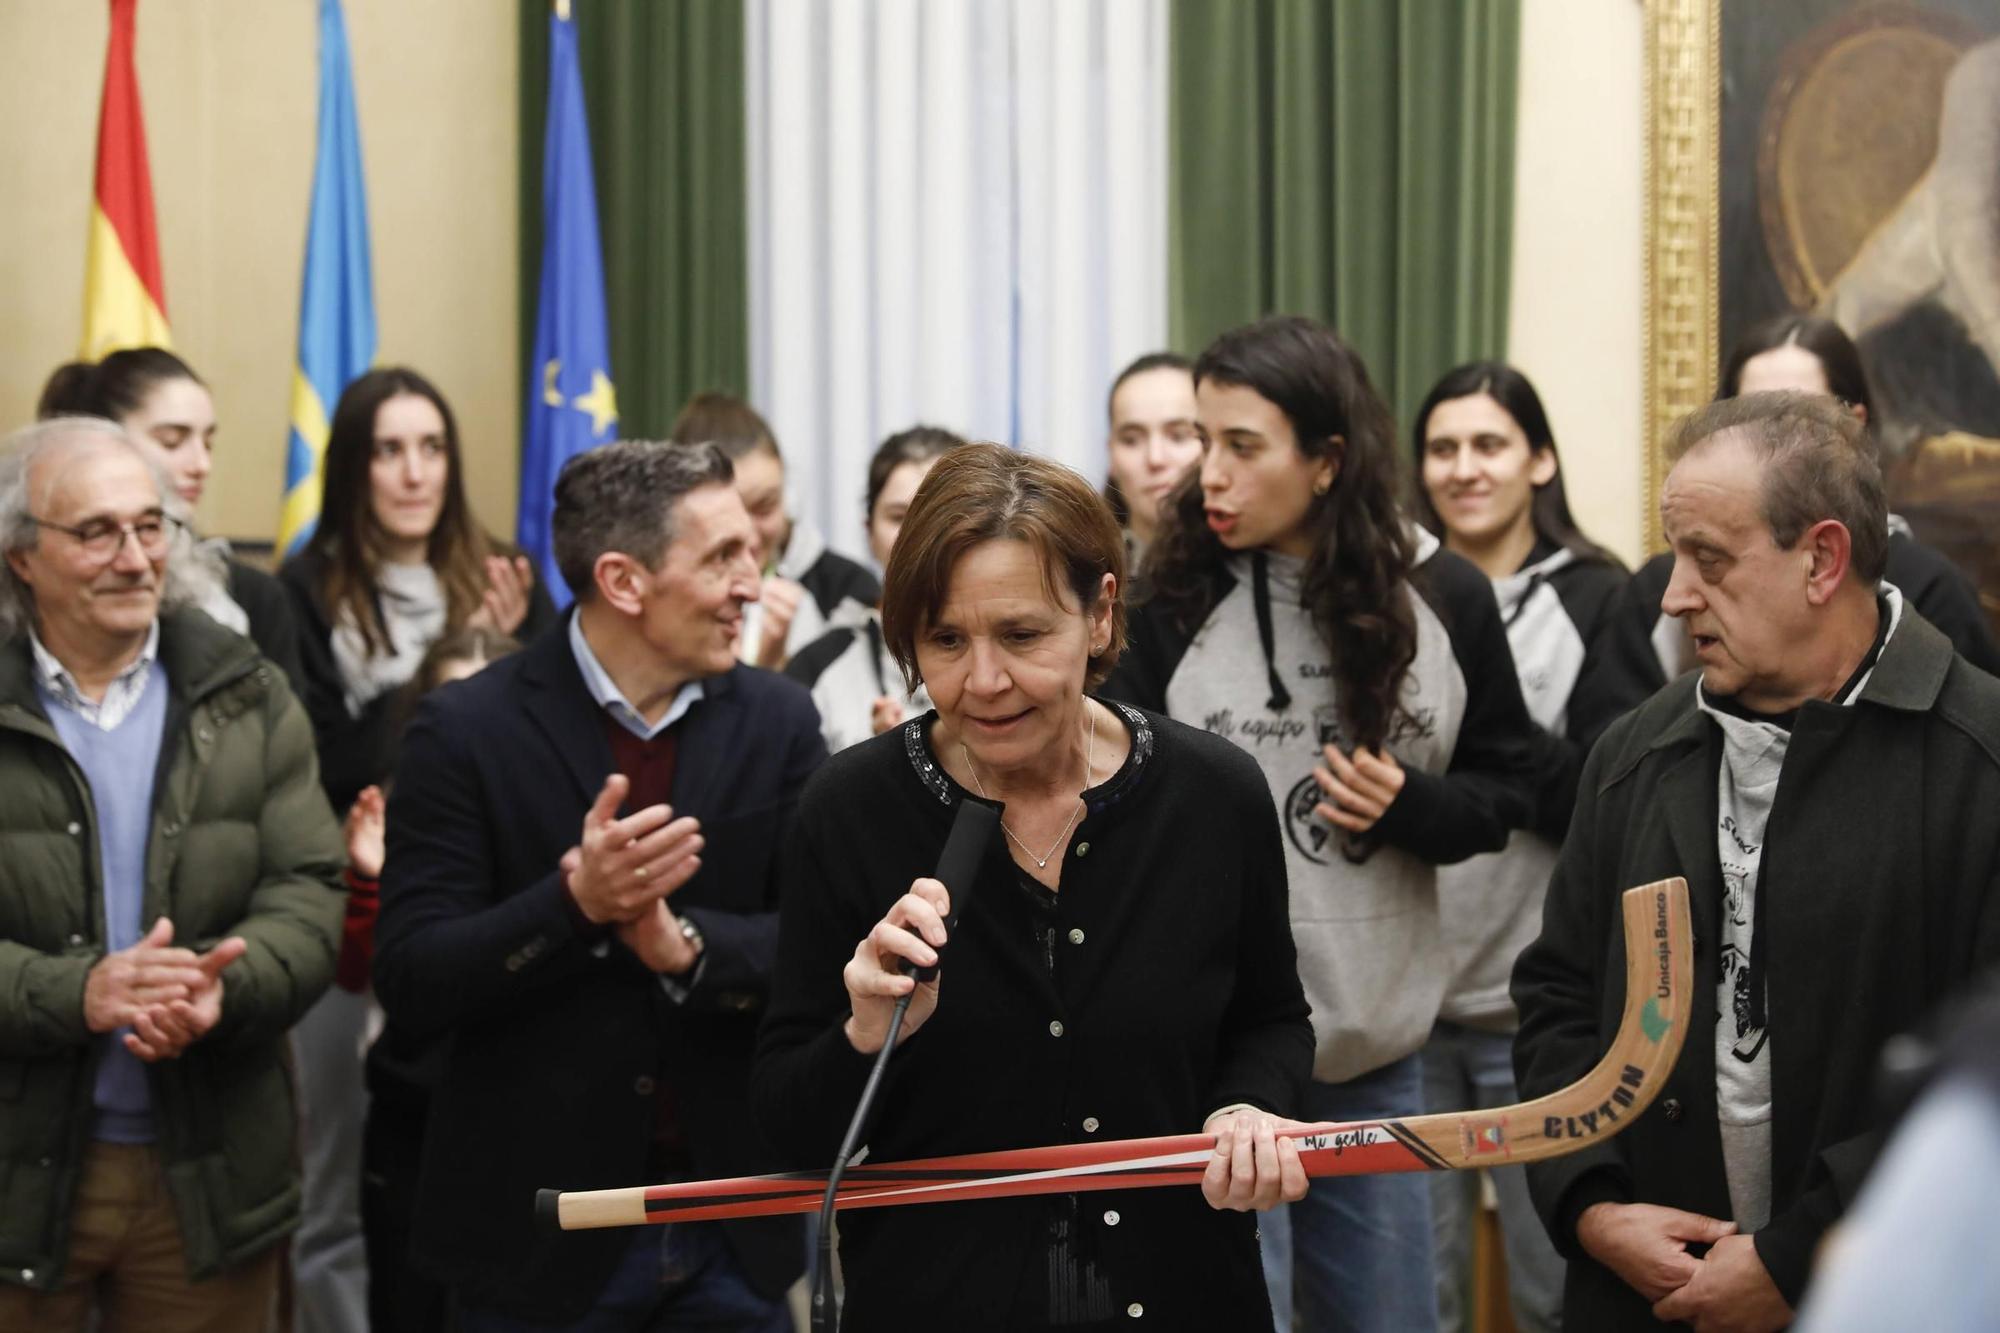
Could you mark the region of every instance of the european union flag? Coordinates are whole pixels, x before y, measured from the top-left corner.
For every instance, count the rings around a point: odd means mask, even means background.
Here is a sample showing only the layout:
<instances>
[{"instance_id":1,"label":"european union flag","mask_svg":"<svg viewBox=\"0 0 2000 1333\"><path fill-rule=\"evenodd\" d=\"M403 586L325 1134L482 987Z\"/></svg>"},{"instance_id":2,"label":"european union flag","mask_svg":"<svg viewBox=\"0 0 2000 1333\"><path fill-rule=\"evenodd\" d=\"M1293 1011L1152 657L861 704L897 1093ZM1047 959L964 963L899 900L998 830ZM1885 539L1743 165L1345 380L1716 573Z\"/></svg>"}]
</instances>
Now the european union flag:
<instances>
[{"instance_id":1,"label":"european union flag","mask_svg":"<svg viewBox=\"0 0 2000 1333\"><path fill-rule=\"evenodd\" d=\"M602 265L590 150L572 20L558 12L550 20L550 72L544 148L544 245L526 409L517 537L559 607L570 599L553 559L550 540L554 482L566 459L614 438L618 414L611 372Z\"/></svg>"},{"instance_id":2,"label":"european union flag","mask_svg":"<svg viewBox=\"0 0 2000 1333\"><path fill-rule=\"evenodd\" d=\"M320 0L320 86L316 162L302 289L298 355L292 390L285 487L277 547L282 556L292 554L314 529L320 512L323 458L327 443L331 411L345 387L369 368L377 346L365 190L347 39L339 0Z\"/></svg>"}]
</instances>

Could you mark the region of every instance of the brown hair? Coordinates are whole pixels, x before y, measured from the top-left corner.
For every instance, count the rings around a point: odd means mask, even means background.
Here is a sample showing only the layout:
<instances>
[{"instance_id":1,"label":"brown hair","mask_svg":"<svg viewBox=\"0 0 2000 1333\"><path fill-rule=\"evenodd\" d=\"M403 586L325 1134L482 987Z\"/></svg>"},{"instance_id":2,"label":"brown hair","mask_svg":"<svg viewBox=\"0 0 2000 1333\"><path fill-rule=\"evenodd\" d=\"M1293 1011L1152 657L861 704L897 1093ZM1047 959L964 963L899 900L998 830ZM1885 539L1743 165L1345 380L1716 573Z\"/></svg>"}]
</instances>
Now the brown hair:
<instances>
[{"instance_id":1,"label":"brown hair","mask_svg":"<svg viewBox=\"0 0 2000 1333\"><path fill-rule=\"evenodd\" d=\"M1811 526L1828 518L1840 522L1851 536L1850 565L1856 577L1872 587L1884 575L1888 544L1887 505L1882 474L1863 423L1839 401L1823 395L1788 391L1723 398L1694 411L1677 423L1667 444L1666 458L1677 463L1697 446L1726 432L1733 432L1752 448L1761 470L1760 512L1780 550L1792 550Z\"/></svg>"},{"instance_id":2,"label":"brown hair","mask_svg":"<svg viewBox=\"0 0 2000 1333\"><path fill-rule=\"evenodd\" d=\"M317 553L326 565L320 592L330 620L337 622L343 610L353 619L370 656L392 648L378 613L376 580L383 538L371 501L371 468L379 408L391 398L408 394L429 401L441 416L447 461L442 510L427 542L426 557L447 596L447 629L461 627L482 605L487 582L484 560L490 555L513 553L513 548L486 533L474 519L464 493L462 452L455 417L439 390L419 373L405 366L371 369L346 387L335 408L323 463L324 489L319 519L303 549Z\"/></svg>"},{"instance_id":3,"label":"brown hair","mask_svg":"<svg viewBox=\"0 0 2000 1333\"><path fill-rule=\"evenodd\" d=\"M682 407L669 432L673 442L685 444L714 444L732 463L761 448L782 460L782 452L766 420L747 401L719 391L705 391L695 395Z\"/></svg>"},{"instance_id":4,"label":"brown hair","mask_svg":"<svg viewBox=\"0 0 2000 1333\"><path fill-rule=\"evenodd\" d=\"M1090 658L1085 688L1100 684L1110 673L1125 645L1124 542L1105 502L1081 475L1057 463L996 444L976 442L947 452L931 469L913 499L885 572L882 615L885 644L912 688L917 684L916 643L944 605L954 569L966 552L993 539L1025 542L1035 552L1049 599L1059 605L1069 596L1086 612L1096 606L1104 573L1116 578L1111 636L1104 650Z\"/></svg>"}]
</instances>

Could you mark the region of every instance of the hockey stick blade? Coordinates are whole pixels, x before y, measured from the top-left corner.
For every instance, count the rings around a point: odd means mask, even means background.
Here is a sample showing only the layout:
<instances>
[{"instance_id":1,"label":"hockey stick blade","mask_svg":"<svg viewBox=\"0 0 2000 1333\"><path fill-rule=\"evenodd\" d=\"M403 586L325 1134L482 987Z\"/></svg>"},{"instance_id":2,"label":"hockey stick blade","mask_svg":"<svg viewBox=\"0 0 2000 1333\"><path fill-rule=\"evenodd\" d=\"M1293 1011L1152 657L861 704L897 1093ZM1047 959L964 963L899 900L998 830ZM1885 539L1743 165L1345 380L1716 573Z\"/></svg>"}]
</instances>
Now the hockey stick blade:
<instances>
[{"instance_id":1,"label":"hockey stick blade","mask_svg":"<svg viewBox=\"0 0 2000 1333\"><path fill-rule=\"evenodd\" d=\"M1691 930L1686 882L1675 877L1623 893L1625 992L1620 1026L1598 1064L1576 1083L1533 1101L1480 1111L1437 1113L1403 1119L1321 1124L1290 1131L1309 1177L1459 1169L1532 1162L1574 1152L1619 1132L1650 1104L1678 1059L1690 1022L1692 974ZM1214 1150L1214 1135L1195 1134L1041 1147L850 1167L836 1201L840 1209L1199 1183ZM536 1210L544 1222L568 1230L811 1212L819 1208L826 1172L800 1172L589 1191L540 1191Z\"/></svg>"}]
</instances>

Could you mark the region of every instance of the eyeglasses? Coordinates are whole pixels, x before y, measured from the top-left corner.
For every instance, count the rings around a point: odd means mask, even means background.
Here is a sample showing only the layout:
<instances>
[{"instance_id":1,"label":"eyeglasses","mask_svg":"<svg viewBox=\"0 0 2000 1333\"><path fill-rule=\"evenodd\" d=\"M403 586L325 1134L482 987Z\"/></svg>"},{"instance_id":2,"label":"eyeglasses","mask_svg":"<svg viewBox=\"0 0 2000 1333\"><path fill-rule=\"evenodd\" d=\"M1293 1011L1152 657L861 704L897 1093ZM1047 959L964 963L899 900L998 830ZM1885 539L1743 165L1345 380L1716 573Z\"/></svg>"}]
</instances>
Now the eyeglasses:
<instances>
[{"instance_id":1,"label":"eyeglasses","mask_svg":"<svg viewBox=\"0 0 2000 1333\"><path fill-rule=\"evenodd\" d=\"M167 555L174 539L184 526L180 520L165 514L150 514L133 521L123 523L108 519L94 519L80 526L67 525L29 516L30 521L41 527L64 533L74 539L88 558L107 564L116 558L128 535L136 542L143 556L149 560L158 560Z\"/></svg>"}]
</instances>

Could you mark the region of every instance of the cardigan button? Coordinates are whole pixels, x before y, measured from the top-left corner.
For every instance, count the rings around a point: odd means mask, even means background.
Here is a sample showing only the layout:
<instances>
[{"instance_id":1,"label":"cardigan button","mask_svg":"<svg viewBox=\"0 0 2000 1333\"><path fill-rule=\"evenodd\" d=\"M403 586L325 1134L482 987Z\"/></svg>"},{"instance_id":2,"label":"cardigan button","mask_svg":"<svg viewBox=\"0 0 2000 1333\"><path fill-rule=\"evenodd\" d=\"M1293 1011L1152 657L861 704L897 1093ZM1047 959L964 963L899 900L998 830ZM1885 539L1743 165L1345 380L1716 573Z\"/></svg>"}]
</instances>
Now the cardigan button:
<instances>
[{"instance_id":1,"label":"cardigan button","mask_svg":"<svg viewBox=\"0 0 2000 1333\"><path fill-rule=\"evenodd\" d=\"M1075 945L1079 945L1083 943L1085 939L1085 932L1080 928L1072 928L1068 933L1068 938L1069 942Z\"/></svg>"},{"instance_id":2,"label":"cardigan button","mask_svg":"<svg viewBox=\"0 0 2000 1333\"><path fill-rule=\"evenodd\" d=\"M1090 849L1090 843L1086 841L1078 844L1075 851L1075 856L1079 859L1086 857Z\"/></svg>"},{"instance_id":3,"label":"cardigan button","mask_svg":"<svg viewBox=\"0 0 2000 1333\"><path fill-rule=\"evenodd\" d=\"M1100 1127L1100 1122L1097 1117L1091 1116L1084 1119L1082 1123L1083 1130L1087 1133L1096 1133Z\"/></svg>"},{"instance_id":4,"label":"cardigan button","mask_svg":"<svg viewBox=\"0 0 2000 1333\"><path fill-rule=\"evenodd\" d=\"M649 1076L642 1075L635 1079L633 1086L635 1094L642 1097L651 1096L655 1090L655 1080Z\"/></svg>"},{"instance_id":5,"label":"cardigan button","mask_svg":"<svg viewBox=\"0 0 2000 1333\"><path fill-rule=\"evenodd\" d=\"M1064 1033L1064 1025L1058 1020L1052 1020L1047 1027L1052 1037L1060 1038Z\"/></svg>"},{"instance_id":6,"label":"cardigan button","mask_svg":"<svg viewBox=\"0 0 2000 1333\"><path fill-rule=\"evenodd\" d=\"M1142 1317L1144 1313L1144 1308L1141 1303L1135 1302L1128 1305L1126 1312L1128 1316L1136 1319Z\"/></svg>"},{"instance_id":7,"label":"cardigan button","mask_svg":"<svg viewBox=\"0 0 2000 1333\"><path fill-rule=\"evenodd\" d=\"M1663 1114L1669 1122L1678 1123L1684 1118L1685 1110L1680 1100L1675 1098L1666 1098L1662 1105Z\"/></svg>"},{"instance_id":8,"label":"cardigan button","mask_svg":"<svg viewBox=\"0 0 2000 1333\"><path fill-rule=\"evenodd\" d=\"M1106 1226L1114 1226L1118 1225L1121 1219L1119 1213L1115 1210L1108 1210L1103 1215L1103 1220Z\"/></svg>"}]
</instances>

